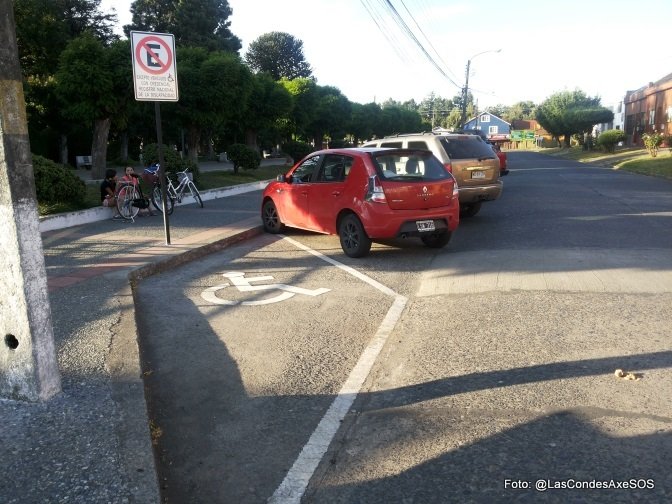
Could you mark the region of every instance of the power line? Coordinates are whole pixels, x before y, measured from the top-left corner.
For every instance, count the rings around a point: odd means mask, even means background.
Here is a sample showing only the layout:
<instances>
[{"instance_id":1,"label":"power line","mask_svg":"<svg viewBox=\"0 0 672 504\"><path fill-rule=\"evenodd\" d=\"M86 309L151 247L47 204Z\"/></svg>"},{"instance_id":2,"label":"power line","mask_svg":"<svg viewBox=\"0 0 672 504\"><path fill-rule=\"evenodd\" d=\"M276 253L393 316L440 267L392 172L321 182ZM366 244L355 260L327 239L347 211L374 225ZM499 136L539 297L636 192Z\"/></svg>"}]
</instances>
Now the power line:
<instances>
[{"instance_id":1,"label":"power line","mask_svg":"<svg viewBox=\"0 0 672 504\"><path fill-rule=\"evenodd\" d=\"M403 0L400 0L401 3L408 15L429 45L437 56L438 58L446 69L452 76L456 78L454 73L450 69L442 58L440 54L433 45L430 40L427 36L410 11Z\"/></svg>"},{"instance_id":2,"label":"power line","mask_svg":"<svg viewBox=\"0 0 672 504\"><path fill-rule=\"evenodd\" d=\"M456 83L437 63L428 52L402 18L390 0L381 0L383 3L391 13L396 23L402 30L417 46L429 61L439 72L442 75L450 82L459 89L462 87Z\"/></svg>"}]
</instances>

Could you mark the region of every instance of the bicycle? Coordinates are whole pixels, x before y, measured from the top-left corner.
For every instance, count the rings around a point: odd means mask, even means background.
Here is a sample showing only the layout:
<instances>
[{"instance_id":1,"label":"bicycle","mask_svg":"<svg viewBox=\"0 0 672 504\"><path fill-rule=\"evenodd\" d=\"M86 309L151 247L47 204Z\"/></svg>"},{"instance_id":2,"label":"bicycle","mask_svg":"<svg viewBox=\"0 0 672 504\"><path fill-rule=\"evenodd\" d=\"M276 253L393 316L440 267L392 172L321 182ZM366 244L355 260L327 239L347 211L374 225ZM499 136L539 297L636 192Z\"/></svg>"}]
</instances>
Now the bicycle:
<instances>
[{"instance_id":1,"label":"bicycle","mask_svg":"<svg viewBox=\"0 0 672 504\"><path fill-rule=\"evenodd\" d=\"M116 200L116 205L119 213L124 219L133 221L140 209L140 200L144 201L144 198L136 185L130 182L118 182L115 192Z\"/></svg>"},{"instance_id":2,"label":"bicycle","mask_svg":"<svg viewBox=\"0 0 672 504\"><path fill-rule=\"evenodd\" d=\"M166 203L168 216L173 213L175 202L181 203L185 192L188 189L191 196L202 209L204 206L200 193L195 185L193 181L193 174L186 169L176 173L179 182L176 188L170 177L166 177ZM163 212L160 181L156 176L159 166L156 164L151 167L144 170L145 172L154 175L153 188L151 194L151 199L153 204L159 211Z\"/></svg>"}]
</instances>

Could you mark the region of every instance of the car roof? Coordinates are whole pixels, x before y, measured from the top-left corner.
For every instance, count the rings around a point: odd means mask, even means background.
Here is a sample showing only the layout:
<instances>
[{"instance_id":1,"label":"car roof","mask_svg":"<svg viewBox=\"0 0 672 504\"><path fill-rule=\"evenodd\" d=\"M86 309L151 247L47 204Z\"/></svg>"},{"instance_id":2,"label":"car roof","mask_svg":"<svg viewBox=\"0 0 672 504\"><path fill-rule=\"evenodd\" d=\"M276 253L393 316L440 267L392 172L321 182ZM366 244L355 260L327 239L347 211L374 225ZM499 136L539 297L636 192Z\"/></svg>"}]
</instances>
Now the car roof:
<instances>
[{"instance_id":1,"label":"car roof","mask_svg":"<svg viewBox=\"0 0 672 504\"><path fill-rule=\"evenodd\" d=\"M475 138L479 139L483 139L480 135L476 134L469 133L445 132L422 132L418 133L408 133L400 134L388 135L382 138L367 140L367 143L377 141L390 140L398 138L419 137L438 137L459 138L459 137L472 139Z\"/></svg>"}]
</instances>

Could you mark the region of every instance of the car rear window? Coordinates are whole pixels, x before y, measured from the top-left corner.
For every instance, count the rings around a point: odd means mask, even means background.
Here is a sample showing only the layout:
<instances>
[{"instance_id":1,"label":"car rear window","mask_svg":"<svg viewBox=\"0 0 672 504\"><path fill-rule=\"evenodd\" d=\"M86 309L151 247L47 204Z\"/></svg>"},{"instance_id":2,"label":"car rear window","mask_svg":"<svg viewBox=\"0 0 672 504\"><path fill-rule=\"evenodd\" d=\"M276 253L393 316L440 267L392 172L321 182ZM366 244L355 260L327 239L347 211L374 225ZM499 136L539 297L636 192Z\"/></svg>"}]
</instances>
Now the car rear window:
<instances>
[{"instance_id":1,"label":"car rear window","mask_svg":"<svg viewBox=\"0 0 672 504\"><path fill-rule=\"evenodd\" d=\"M430 152L422 151L409 152L408 151L379 152L373 156L378 174L382 180L399 181L426 181L446 179L451 177L441 162Z\"/></svg>"},{"instance_id":2,"label":"car rear window","mask_svg":"<svg viewBox=\"0 0 672 504\"><path fill-rule=\"evenodd\" d=\"M463 137L442 137L440 141L450 159L462 159L497 158L490 146L477 137Z\"/></svg>"}]
</instances>

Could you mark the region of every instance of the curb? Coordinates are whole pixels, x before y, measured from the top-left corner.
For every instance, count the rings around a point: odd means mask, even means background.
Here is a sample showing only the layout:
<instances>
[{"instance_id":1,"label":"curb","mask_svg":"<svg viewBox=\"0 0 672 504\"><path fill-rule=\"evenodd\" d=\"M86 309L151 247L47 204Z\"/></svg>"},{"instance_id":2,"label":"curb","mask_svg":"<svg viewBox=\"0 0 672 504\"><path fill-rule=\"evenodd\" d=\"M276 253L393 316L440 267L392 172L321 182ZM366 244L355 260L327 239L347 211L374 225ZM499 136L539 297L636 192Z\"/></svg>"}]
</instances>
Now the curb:
<instances>
[{"instance_id":1,"label":"curb","mask_svg":"<svg viewBox=\"0 0 672 504\"><path fill-rule=\"evenodd\" d=\"M40 217L39 230L41 233L110 219L112 215L112 209L107 207L101 206L83 210ZM205 190L200 193L203 201L232 196L264 189L270 180L262 181L214 189ZM181 203L176 202L175 206L194 203L194 199L190 195L184 197Z\"/></svg>"},{"instance_id":2,"label":"curb","mask_svg":"<svg viewBox=\"0 0 672 504\"><path fill-rule=\"evenodd\" d=\"M123 297L131 294L133 302L128 308L121 308L118 330L111 343L108 363L110 371L112 395L120 411L122 419L117 429L123 470L137 502L160 502L160 484L156 467L156 453L152 440L149 407L145 393L144 368L142 357L142 336L139 331L138 317L135 310L138 284L142 279L167 271L263 233L263 227L259 225L213 242L137 268L128 273L128 286L119 294ZM152 467L152 471L137 472L137 467Z\"/></svg>"}]
</instances>

